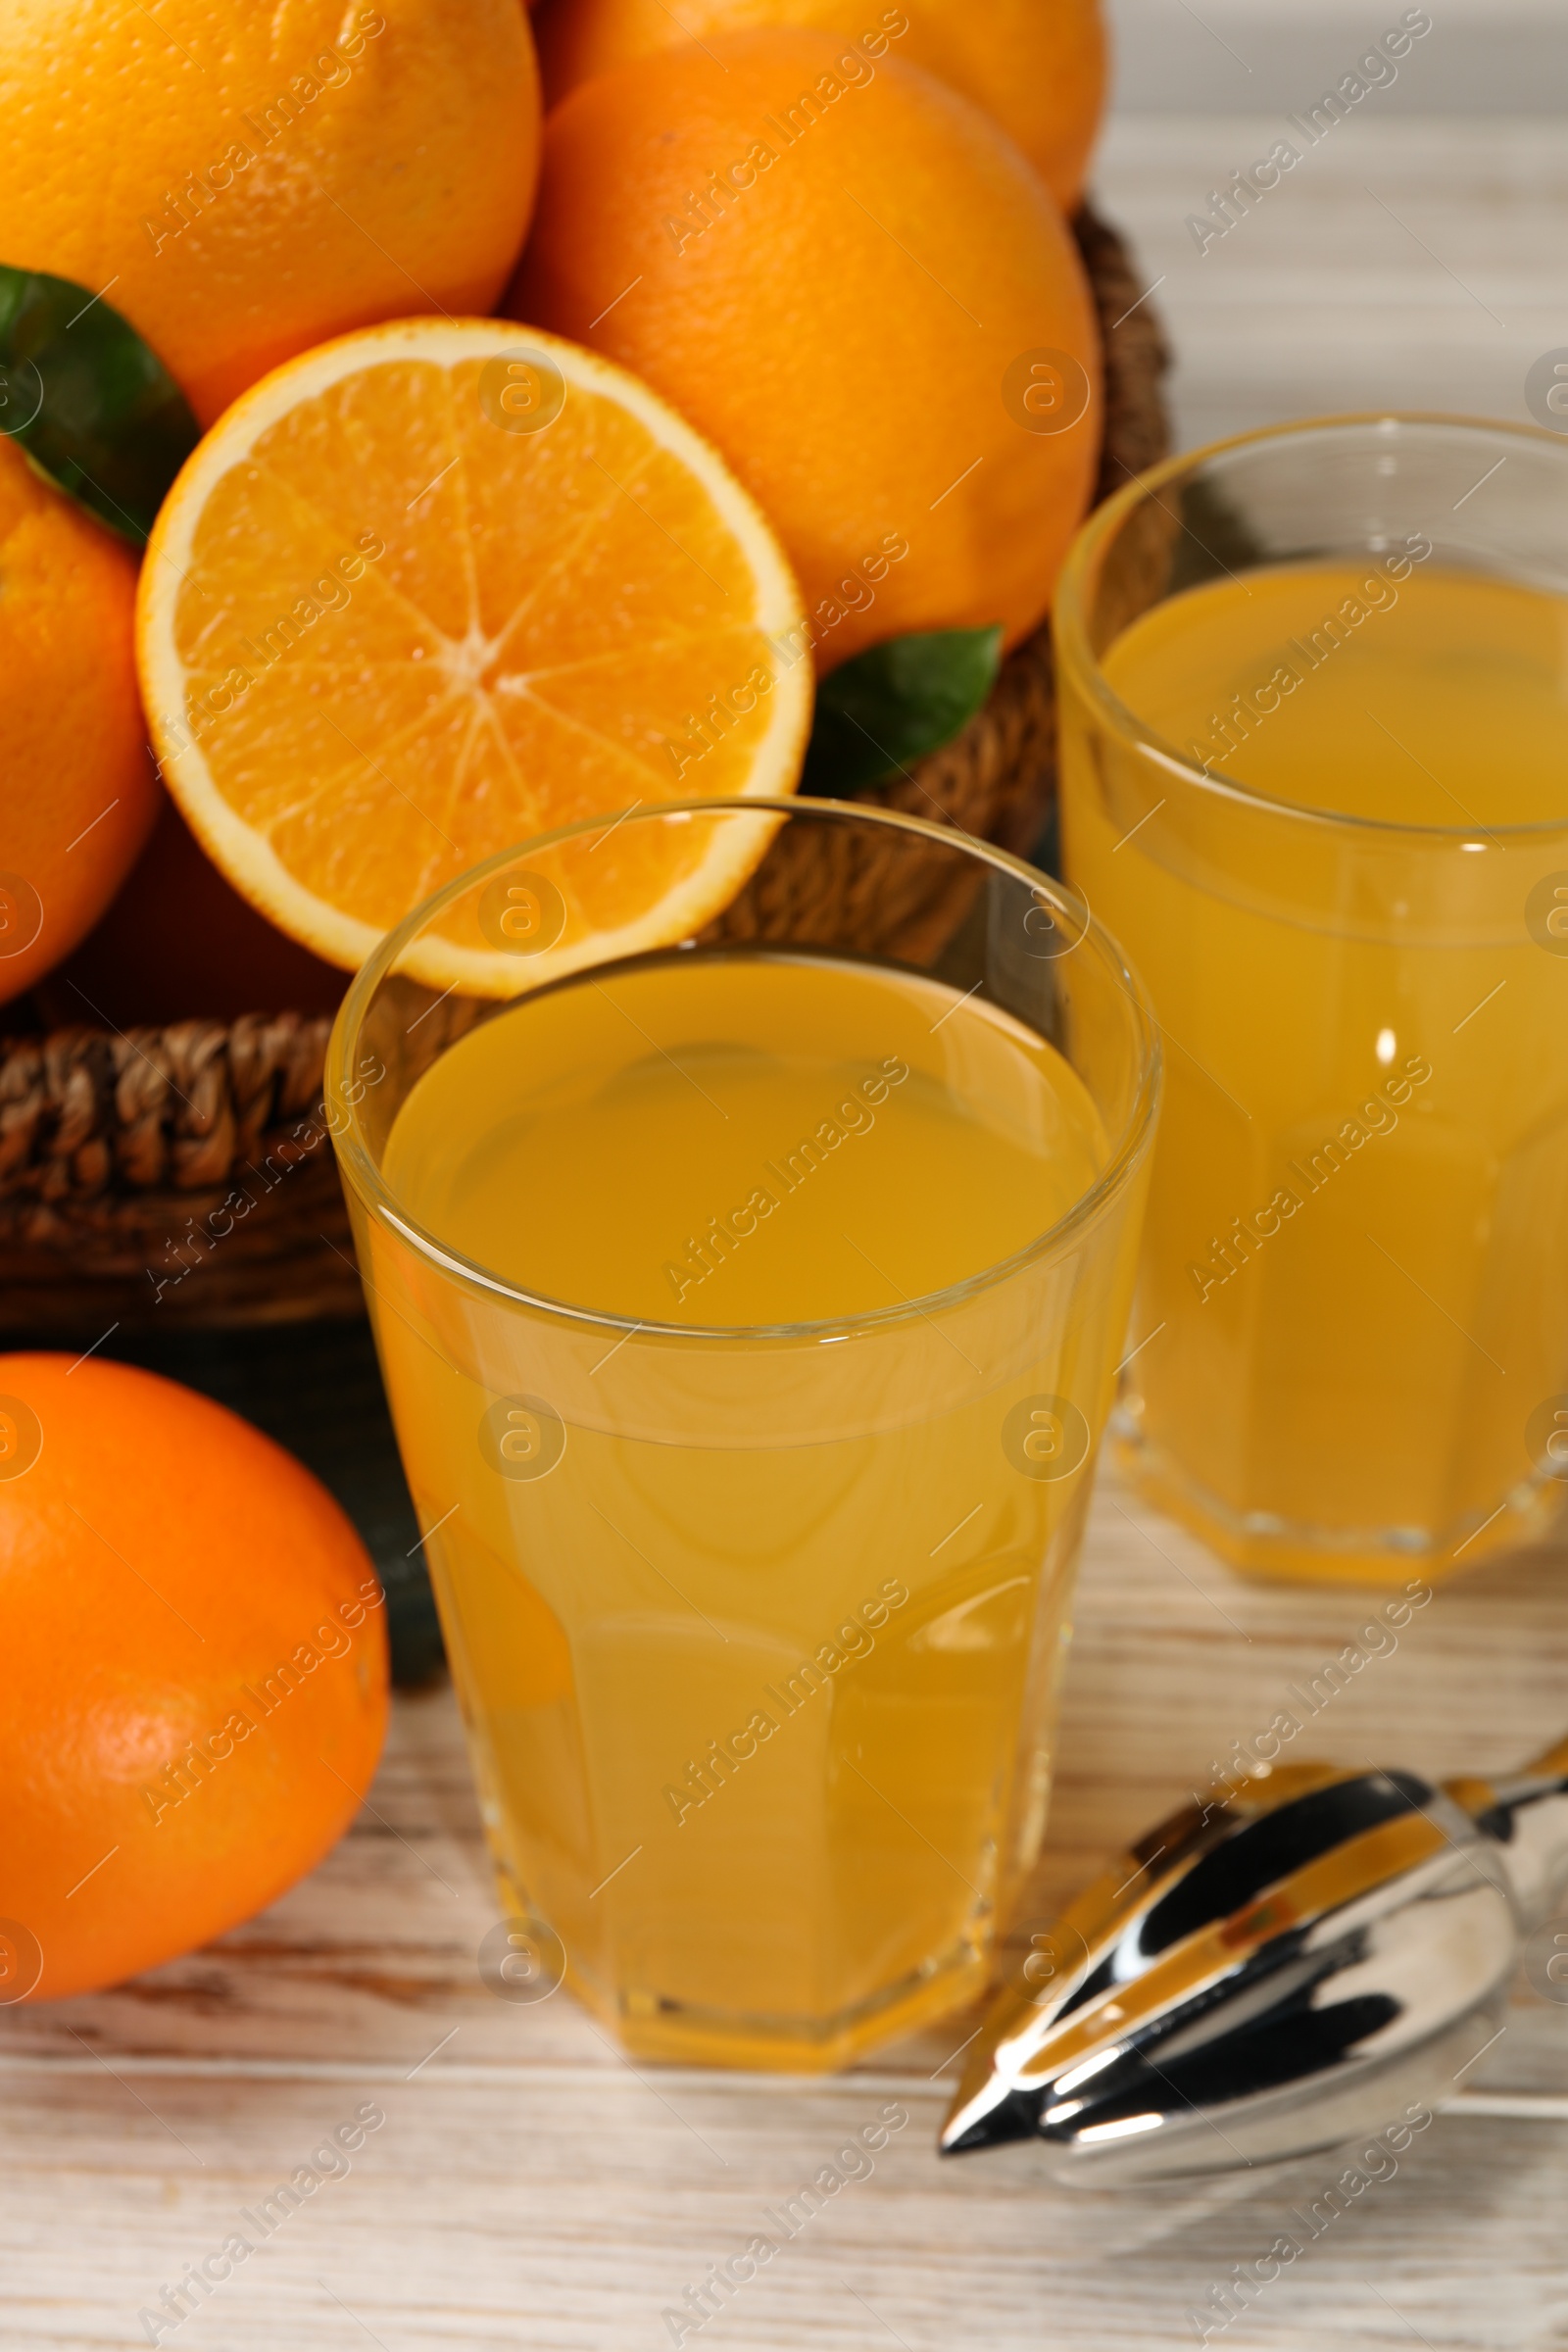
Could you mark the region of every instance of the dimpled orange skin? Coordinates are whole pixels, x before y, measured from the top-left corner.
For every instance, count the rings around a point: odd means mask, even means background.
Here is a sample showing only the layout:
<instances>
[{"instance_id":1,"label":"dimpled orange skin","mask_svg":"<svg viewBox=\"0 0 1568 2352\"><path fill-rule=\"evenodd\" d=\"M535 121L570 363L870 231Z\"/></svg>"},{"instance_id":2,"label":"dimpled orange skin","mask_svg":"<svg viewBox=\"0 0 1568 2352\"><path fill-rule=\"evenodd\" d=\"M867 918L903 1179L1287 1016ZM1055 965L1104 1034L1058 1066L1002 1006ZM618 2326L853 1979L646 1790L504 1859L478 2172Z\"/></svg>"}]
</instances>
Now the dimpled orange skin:
<instances>
[{"instance_id":1,"label":"dimpled orange skin","mask_svg":"<svg viewBox=\"0 0 1568 2352\"><path fill-rule=\"evenodd\" d=\"M1104 102L1108 48L1099 0L904 0L889 8L880 0L683 0L673 13L663 0L543 0L535 19L547 109L588 77L666 47L757 25L813 26L854 39L867 31L888 31L893 55L937 75L992 114L1031 160L1066 213L1076 210Z\"/></svg>"},{"instance_id":2,"label":"dimpled orange skin","mask_svg":"<svg viewBox=\"0 0 1568 2352\"><path fill-rule=\"evenodd\" d=\"M104 293L163 358L205 424L276 363L340 331L416 312L486 313L505 283L525 231L538 166L538 74L526 13L514 0L290 0L286 7L186 0L161 17L132 0L0 0L0 208L7 264L66 276Z\"/></svg>"},{"instance_id":3,"label":"dimpled orange skin","mask_svg":"<svg viewBox=\"0 0 1568 2352\"><path fill-rule=\"evenodd\" d=\"M0 1003L28 988L87 933L118 890L149 835L162 797L147 751L133 663L133 615L137 564L128 547L35 473L15 442L0 437L0 678L8 685L6 757L0 767Z\"/></svg>"},{"instance_id":4,"label":"dimpled orange skin","mask_svg":"<svg viewBox=\"0 0 1568 2352\"><path fill-rule=\"evenodd\" d=\"M1092 487L1100 436L1098 335L1081 262L1055 204L1017 149L982 112L929 75L885 57L835 73L847 44L825 32L777 28L731 34L643 59L580 85L549 119L536 225L506 306L511 315L590 344L644 377L720 450L777 529L806 594L819 673L874 643L906 633L1002 622L1010 645L1040 620ZM1042 348L1068 353L1089 379L1088 410L1069 430L1038 433L1003 398L1008 368ZM690 200L722 172L734 192L704 229ZM760 146L776 156L769 166L748 162ZM790 108L805 127L786 140ZM798 104L816 91L817 115Z\"/></svg>"},{"instance_id":5,"label":"dimpled orange skin","mask_svg":"<svg viewBox=\"0 0 1568 2352\"><path fill-rule=\"evenodd\" d=\"M7 1699L0 1727L0 1997L45 2000L112 1984L200 1945L262 1909L316 1864L348 1826L374 1772L387 1719L387 1651L379 1586L365 1547L335 1501L292 1457L227 1410L163 1378L97 1358L12 1353L0 1366L0 1473L18 1458L14 1398L29 1407L42 1431L42 1450L23 1476L0 1476L0 1618L6 1627ZM27 1989L33 1947L42 1950L42 1972Z\"/></svg>"}]
</instances>

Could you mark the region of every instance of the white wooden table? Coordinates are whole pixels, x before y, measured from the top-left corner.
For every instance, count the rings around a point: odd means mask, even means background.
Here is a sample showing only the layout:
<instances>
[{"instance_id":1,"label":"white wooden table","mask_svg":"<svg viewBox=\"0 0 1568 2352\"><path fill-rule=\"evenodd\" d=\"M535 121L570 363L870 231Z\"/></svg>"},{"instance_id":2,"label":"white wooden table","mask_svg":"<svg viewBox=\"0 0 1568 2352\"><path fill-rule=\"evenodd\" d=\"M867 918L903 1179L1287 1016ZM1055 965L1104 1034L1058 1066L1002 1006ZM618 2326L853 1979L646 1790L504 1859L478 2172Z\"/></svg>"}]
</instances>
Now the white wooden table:
<instances>
[{"instance_id":1,"label":"white wooden table","mask_svg":"<svg viewBox=\"0 0 1568 2352\"><path fill-rule=\"evenodd\" d=\"M188 2352L432 2352L458 2346L635 2352L674 2340L662 2317L890 2100L910 2118L879 2157L689 2344L916 2352L1129 2352L1200 2341L1191 2313L1317 2198L1339 2168L1325 2160L1135 2196L1055 2188L1036 2148L938 2164L931 2141L968 2020L828 2084L631 2072L564 1993L535 2008L502 2004L480 1985L473 1953L494 1913L453 1704L448 1692L401 1700L372 1802L333 1856L272 1911L210 1950L106 1996L0 2015L0 2345L35 2352L147 2343L139 2317L368 2101L386 2121L165 2342ZM1568 338L1568 148L1555 124L1374 119L1367 116L1224 246L1200 260L1181 223L1219 173L1260 152L1261 121L1127 118L1112 129L1100 178L1103 200L1136 237L1183 353L1176 393L1185 439L1295 413L1395 402L1522 416L1521 379L1535 354ZM1471 2079L1479 2092L1556 2091L1564 2121L1446 2114L1222 2334L1228 2352L1415 2345L1533 2352L1568 2343L1568 2014L1521 1986L1507 2031ZM1365 1622L1355 1594L1247 1587L1103 1481L1088 1542L1042 1913L1253 1732ZM1568 1722L1568 1558L1558 1552L1448 1587L1324 1710L1298 1751L1444 1772L1510 1767Z\"/></svg>"},{"instance_id":2,"label":"white wooden table","mask_svg":"<svg viewBox=\"0 0 1568 2352\"><path fill-rule=\"evenodd\" d=\"M673 2341L662 2316L892 2100L909 2116L865 2178L852 2183L697 2336L704 2345L925 2352L1125 2352L1199 2341L1189 2313L1320 2196L1342 2168L1331 2159L1135 2195L1057 2188L1035 2147L939 2163L931 2141L969 2018L827 2083L628 2069L564 1992L536 2007L504 2004L481 1986L473 1954L494 1914L454 1707L447 1691L402 1700L371 1803L332 1857L270 1912L210 1950L107 1995L9 2013L0 2021L1 2342L30 2351L145 2343L137 2313L233 2233L367 2100L385 2116L342 2178L325 2180L166 2342L189 2352L432 2352L459 2345L635 2352ZM1088 1545L1042 1912L1271 1718L1365 1623L1356 1596L1246 1586L1103 1479ZM1559 2122L1446 2114L1224 2334L1227 2347L1321 2352L1326 2345L1549 2346L1568 2328L1568 2096ZM1568 1559L1558 1552L1441 1590L1389 1655L1370 1660L1298 1740L1299 1751L1441 1770L1505 1768L1559 1730L1568 1711ZM1484 2091L1568 2089L1568 2011L1521 1989L1506 2032L1472 2078Z\"/></svg>"},{"instance_id":3,"label":"white wooden table","mask_svg":"<svg viewBox=\"0 0 1568 2352\"><path fill-rule=\"evenodd\" d=\"M1208 192L1269 150L1285 129L1282 116L1123 117L1111 124L1097 185L1108 214L1130 234L1176 346L1175 412L1180 443L1193 446L1247 427L1313 414L1393 407L1486 415L1528 423L1523 381L1539 355L1568 345L1568 122L1561 118L1376 117L1375 95L1300 160L1250 215L1200 253L1185 220L1208 210Z\"/></svg>"}]
</instances>

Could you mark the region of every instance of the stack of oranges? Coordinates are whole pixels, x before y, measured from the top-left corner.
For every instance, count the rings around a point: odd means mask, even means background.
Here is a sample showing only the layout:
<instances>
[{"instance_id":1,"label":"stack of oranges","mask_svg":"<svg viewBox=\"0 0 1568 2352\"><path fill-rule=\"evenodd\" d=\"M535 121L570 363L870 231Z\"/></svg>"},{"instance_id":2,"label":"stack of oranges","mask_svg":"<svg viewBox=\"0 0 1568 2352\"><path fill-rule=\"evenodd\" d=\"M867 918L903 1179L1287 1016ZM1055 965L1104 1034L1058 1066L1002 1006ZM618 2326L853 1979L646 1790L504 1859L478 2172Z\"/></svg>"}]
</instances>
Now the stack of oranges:
<instances>
[{"instance_id":1,"label":"stack of oranges","mask_svg":"<svg viewBox=\"0 0 1568 2352\"><path fill-rule=\"evenodd\" d=\"M1038 626L1092 484L1100 438L1100 355L1089 290L1069 227L1102 106L1105 55L1097 0L331 0L236 10L226 0L0 0L0 672L19 681L0 794L0 1003L34 988L43 1017L131 1022L290 1004L324 1008L388 926L476 858L559 823L660 799L788 794L799 780L818 677L893 638L998 627L1009 647ZM37 1703L3 1809L39 1797L20 1865L46 1992L108 1981L240 1918L316 1858L368 1780L384 1711L384 1656L371 1620L350 1670L314 1680L280 1732L239 1733L242 1698L295 1625L360 1601L366 1560L328 1502L212 1407L112 1368L13 1358L0 1407L0 1584ZM158 512L143 557L28 459L38 386L8 341L23 272L72 281L71 327L101 304L164 365L204 432ZM656 937L664 904L697 922L689 878L631 869L595 918ZM208 1733L230 1743L175 1815L141 1799ZM98 1845L127 1856L104 1908L63 1884ZM219 1522L272 1532L222 1574L201 1533ZM76 1625L115 1624L89 1676L58 1620L68 1605ZM167 1457L185 1439L215 1469L200 1496Z\"/></svg>"},{"instance_id":2,"label":"stack of oranges","mask_svg":"<svg viewBox=\"0 0 1568 2352\"><path fill-rule=\"evenodd\" d=\"M386 925L476 857L557 822L663 796L789 792L800 770L815 678L888 638L1000 623L1009 646L1038 624L1091 485L1100 428L1097 328L1067 217L1078 202L1105 73L1098 0L546 0L536 16L548 119L528 13L514 0L305 0L281 13L186 0L176 26L128 0L0 0L0 89L10 129L0 160L0 264L69 279L123 317L172 371L209 434L167 499L142 569L135 623L143 711L130 685L131 567L124 552L28 476L17 444L0 439L0 545L26 556L26 599L0 607L0 650L41 680L36 725L0 786L6 840L0 994L16 994L74 948L122 884L159 816L142 742L173 798L125 895L50 1012L136 1019L279 1000L326 1004ZM115 153L114 201L71 159Z\"/></svg>"}]
</instances>

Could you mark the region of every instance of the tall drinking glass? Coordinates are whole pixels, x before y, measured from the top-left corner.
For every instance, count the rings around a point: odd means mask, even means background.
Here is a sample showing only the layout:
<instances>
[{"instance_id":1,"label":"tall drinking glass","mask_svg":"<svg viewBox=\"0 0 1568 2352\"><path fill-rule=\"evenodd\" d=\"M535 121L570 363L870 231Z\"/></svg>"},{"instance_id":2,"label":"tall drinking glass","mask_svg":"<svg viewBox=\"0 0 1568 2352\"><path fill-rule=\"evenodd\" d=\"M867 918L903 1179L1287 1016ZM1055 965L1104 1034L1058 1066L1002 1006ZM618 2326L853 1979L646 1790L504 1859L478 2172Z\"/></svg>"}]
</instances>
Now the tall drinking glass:
<instances>
[{"instance_id":1,"label":"tall drinking glass","mask_svg":"<svg viewBox=\"0 0 1568 2352\"><path fill-rule=\"evenodd\" d=\"M507 1916L635 2053L721 2064L825 2069L976 1990L998 1922L1041 1844L1074 1562L1128 1309L1157 1085L1158 1048L1135 978L1072 895L1001 852L922 821L818 801L646 808L546 836L450 885L386 939L350 990L329 1050L328 1098L392 1413L425 1541ZM727 909L700 916L680 941L677 891L719 870L730 876ZM657 947L619 920L654 875L671 880Z\"/></svg>"},{"instance_id":2,"label":"tall drinking glass","mask_svg":"<svg viewBox=\"0 0 1568 2352\"><path fill-rule=\"evenodd\" d=\"M1144 971L1167 1050L1169 1074L1118 1436L1144 1488L1233 1563L1251 1572L1388 1583L1467 1567L1544 1529L1568 1477L1568 453L1550 433L1435 416L1361 416L1281 426L1176 459L1124 489L1090 520L1069 560L1056 605L1066 872Z\"/></svg>"}]
</instances>

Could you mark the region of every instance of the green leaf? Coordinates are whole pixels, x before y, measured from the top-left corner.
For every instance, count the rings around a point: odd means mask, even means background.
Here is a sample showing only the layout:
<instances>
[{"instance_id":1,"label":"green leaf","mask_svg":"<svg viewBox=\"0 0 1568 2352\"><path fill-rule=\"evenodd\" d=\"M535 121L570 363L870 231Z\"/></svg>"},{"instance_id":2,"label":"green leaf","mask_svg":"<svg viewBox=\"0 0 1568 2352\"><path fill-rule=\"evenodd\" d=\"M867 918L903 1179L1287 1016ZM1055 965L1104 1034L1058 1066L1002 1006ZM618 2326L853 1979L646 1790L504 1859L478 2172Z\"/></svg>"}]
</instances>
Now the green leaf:
<instances>
[{"instance_id":1,"label":"green leaf","mask_svg":"<svg viewBox=\"0 0 1568 2352\"><path fill-rule=\"evenodd\" d=\"M144 544L169 485L199 437L199 427L181 392L163 365L119 312L90 290L61 277L0 266L0 432L14 439L42 473L134 544Z\"/></svg>"},{"instance_id":2,"label":"green leaf","mask_svg":"<svg viewBox=\"0 0 1568 2352\"><path fill-rule=\"evenodd\" d=\"M806 794L843 799L877 783L954 739L987 699L999 670L1003 630L998 626L908 635L872 648L840 665L818 686L813 726L800 788Z\"/></svg>"}]
</instances>

